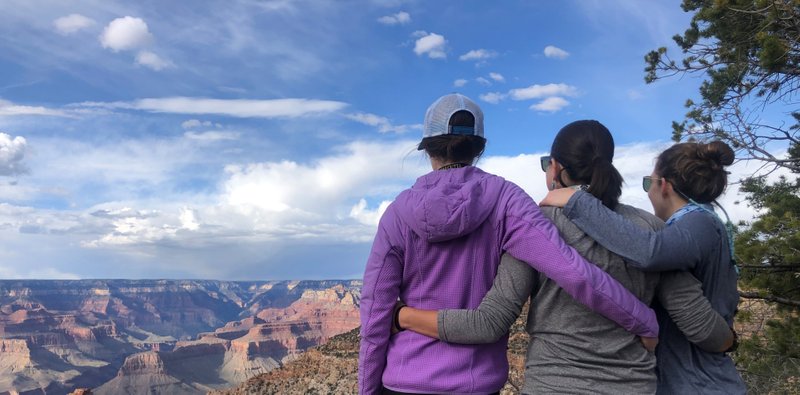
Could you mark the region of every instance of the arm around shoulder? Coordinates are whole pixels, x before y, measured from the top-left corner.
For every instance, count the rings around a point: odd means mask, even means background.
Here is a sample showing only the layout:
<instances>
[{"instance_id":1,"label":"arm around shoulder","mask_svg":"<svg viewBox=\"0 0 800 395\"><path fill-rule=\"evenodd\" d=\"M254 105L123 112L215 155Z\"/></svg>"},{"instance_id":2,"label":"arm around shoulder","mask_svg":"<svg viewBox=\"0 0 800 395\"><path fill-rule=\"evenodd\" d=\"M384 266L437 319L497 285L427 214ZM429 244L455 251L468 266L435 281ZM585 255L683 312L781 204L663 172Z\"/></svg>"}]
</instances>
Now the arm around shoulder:
<instances>
[{"instance_id":1,"label":"arm around shoulder","mask_svg":"<svg viewBox=\"0 0 800 395\"><path fill-rule=\"evenodd\" d=\"M531 267L507 254L504 254L492 287L475 310L441 310L438 314L438 335L441 340L454 343L474 344L494 343L506 335L519 315L535 284L536 273Z\"/></svg>"}]
</instances>

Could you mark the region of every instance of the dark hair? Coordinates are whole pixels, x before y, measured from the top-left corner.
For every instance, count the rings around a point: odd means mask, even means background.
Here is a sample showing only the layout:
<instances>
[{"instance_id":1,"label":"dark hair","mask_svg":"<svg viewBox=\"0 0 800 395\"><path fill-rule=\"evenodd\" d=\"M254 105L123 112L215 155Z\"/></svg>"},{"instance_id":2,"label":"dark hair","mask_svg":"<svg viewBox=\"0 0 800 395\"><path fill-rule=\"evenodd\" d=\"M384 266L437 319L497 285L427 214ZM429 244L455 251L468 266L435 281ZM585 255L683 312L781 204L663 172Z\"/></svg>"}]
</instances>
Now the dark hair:
<instances>
[{"instance_id":1,"label":"dark hair","mask_svg":"<svg viewBox=\"0 0 800 395\"><path fill-rule=\"evenodd\" d=\"M418 146L418 150L425 150L428 156L450 162L455 162L472 163L483 154L485 147L486 139L482 137L473 135L448 134L423 138ZM475 119L472 113L463 110L457 112L452 115L448 124L451 126L475 126Z\"/></svg>"},{"instance_id":2,"label":"dark hair","mask_svg":"<svg viewBox=\"0 0 800 395\"><path fill-rule=\"evenodd\" d=\"M656 174L664 178L671 183L678 193L699 203L710 203L723 193L727 185L727 172L724 167L732 164L735 158L734 152L726 143L719 141L713 141L707 144L692 142L676 144L661 153L658 157L655 170Z\"/></svg>"},{"instance_id":3,"label":"dark hair","mask_svg":"<svg viewBox=\"0 0 800 395\"><path fill-rule=\"evenodd\" d=\"M601 200L604 205L612 209L617 206L621 192L622 177L612 163L614 154L614 141L612 135L606 127L596 120L579 120L571 123L563 127L556 136L551 148L551 156L563 166L572 181L589 185L588 192Z\"/></svg>"}]
</instances>

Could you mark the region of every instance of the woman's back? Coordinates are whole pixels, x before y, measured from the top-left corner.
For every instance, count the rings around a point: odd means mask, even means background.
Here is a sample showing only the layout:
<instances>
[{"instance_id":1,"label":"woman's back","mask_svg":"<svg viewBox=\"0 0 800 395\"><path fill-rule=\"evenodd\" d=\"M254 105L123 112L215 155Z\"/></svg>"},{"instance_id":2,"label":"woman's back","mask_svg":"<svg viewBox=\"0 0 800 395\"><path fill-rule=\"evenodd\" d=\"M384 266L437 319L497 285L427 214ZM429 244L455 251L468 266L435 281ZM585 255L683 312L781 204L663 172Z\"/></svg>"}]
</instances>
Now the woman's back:
<instances>
[{"instance_id":1,"label":"woman's back","mask_svg":"<svg viewBox=\"0 0 800 395\"><path fill-rule=\"evenodd\" d=\"M557 393L574 392L615 394L626 393L654 393L656 388L655 355L645 350L636 336L632 335L613 322L585 308L552 281L536 273L526 330L531 334L525 376L525 389L533 393ZM550 207L542 207L542 212L554 222L564 240L588 260L593 262L619 282L646 304L650 304L654 297L660 275L656 273L646 273L628 266L622 257L612 253L589 237L562 214L561 209ZM663 226L663 222L649 213L620 203L614 210L638 225L648 229L657 229Z\"/></svg>"},{"instance_id":2,"label":"woman's back","mask_svg":"<svg viewBox=\"0 0 800 395\"><path fill-rule=\"evenodd\" d=\"M382 220L381 228L387 226L389 242L399 251L403 251L399 298L409 304L430 309L475 307L491 286L501 256L498 229L498 206L502 206L512 185L475 167L466 167L458 169L435 171L419 178L413 187L401 193L388 209ZM388 345L382 381L384 386L410 392L492 392L506 381L505 341L469 347L448 344L407 330L392 337Z\"/></svg>"}]
</instances>

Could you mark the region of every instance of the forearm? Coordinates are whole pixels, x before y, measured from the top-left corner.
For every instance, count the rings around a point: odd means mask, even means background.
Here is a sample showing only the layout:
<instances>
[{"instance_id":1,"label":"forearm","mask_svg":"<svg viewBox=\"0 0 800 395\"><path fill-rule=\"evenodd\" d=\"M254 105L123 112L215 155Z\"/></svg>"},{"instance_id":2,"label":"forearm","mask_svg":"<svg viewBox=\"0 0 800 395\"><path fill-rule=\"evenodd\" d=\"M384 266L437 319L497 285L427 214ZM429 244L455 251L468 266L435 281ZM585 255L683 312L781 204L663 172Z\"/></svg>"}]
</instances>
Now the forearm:
<instances>
[{"instance_id":1,"label":"forearm","mask_svg":"<svg viewBox=\"0 0 800 395\"><path fill-rule=\"evenodd\" d=\"M439 338L446 342L466 344L483 344L496 342L509 332L510 328L516 320L536 283L536 272L524 263L505 253L502 259L492 287L475 310L443 310L438 313Z\"/></svg>"},{"instance_id":2,"label":"forearm","mask_svg":"<svg viewBox=\"0 0 800 395\"><path fill-rule=\"evenodd\" d=\"M733 343L733 334L727 321L712 308L711 304L703 294L701 282L689 273L676 271L663 273L658 286L657 293L658 300L687 339L705 351L712 352L721 352L730 348Z\"/></svg>"},{"instance_id":3,"label":"forearm","mask_svg":"<svg viewBox=\"0 0 800 395\"><path fill-rule=\"evenodd\" d=\"M502 258L492 287L484 297L478 307L472 310L464 309L441 310L437 312L404 307L398 311L399 323L401 327L427 336L440 339L447 342L465 344L484 344L496 342L506 334L520 313L534 286L536 274L528 265L506 254Z\"/></svg>"},{"instance_id":4,"label":"forearm","mask_svg":"<svg viewBox=\"0 0 800 395\"><path fill-rule=\"evenodd\" d=\"M588 235L609 250L628 259L629 263L634 266L647 271L682 270L690 268L695 260L694 251L691 247L691 236L682 233L680 229L673 227L655 231L638 226L612 210L604 206L600 200L585 192L576 192L569 200L563 211L570 220Z\"/></svg>"},{"instance_id":5,"label":"forearm","mask_svg":"<svg viewBox=\"0 0 800 395\"><path fill-rule=\"evenodd\" d=\"M409 306L403 306L398 313L398 318L399 326L405 330L410 330L429 337L435 338L439 339L438 330L437 311L417 309Z\"/></svg>"}]
</instances>

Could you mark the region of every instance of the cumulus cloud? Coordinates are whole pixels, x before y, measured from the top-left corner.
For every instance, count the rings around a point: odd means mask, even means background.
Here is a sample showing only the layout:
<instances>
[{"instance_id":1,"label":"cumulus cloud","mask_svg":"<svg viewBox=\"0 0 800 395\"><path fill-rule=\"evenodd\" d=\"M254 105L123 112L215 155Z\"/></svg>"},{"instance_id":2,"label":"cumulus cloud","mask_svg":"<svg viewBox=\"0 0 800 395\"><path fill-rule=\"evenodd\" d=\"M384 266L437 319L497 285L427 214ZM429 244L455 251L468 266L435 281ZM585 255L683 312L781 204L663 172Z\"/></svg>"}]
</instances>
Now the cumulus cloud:
<instances>
[{"instance_id":1,"label":"cumulus cloud","mask_svg":"<svg viewBox=\"0 0 800 395\"><path fill-rule=\"evenodd\" d=\"M526 100L540 98L550 96L576 96L578 92L577 88L573 86L561 83L557 84L551 83L552 84L540 85L537 84L524 88L513 89L509 91L509 96L514 100Z\"/></svg>"},{"instance_id":2,"label":"cumulus cloud","mask_svg":"<svg viewBox=\"0 0 800 395\"><path fill-rule=\"evenodd\" d=\"M360 199L358 203L352 207L348 217L355 219L362 224L377 227L378 224L381 217L391 203L391 201L386 200L382 201L376 209L371 210L367 207L367 203L365 199Z\"/></svg>"},{"instance_id":3,"label":"cumulus cloud","mask_svg":"<svg viewBox=\"0 0 800 395\"><path fill-rule=\"evenodd\" d=\"M409 13L402 11L392 15L385 16L378 18L378 22L383 23L381 24L391 25L406 24L410 22L411 18Z\"/></svg>"},{"instance_id":4,"label":"cumulus cloud","mask_svg":"<svg viewBox=\"0 0 800 395\"><path fill-rule=\"evenodd\" d=\"M163 69L175 67L171 61L163 59L158 55L152 52L148 51L140 51L136 57L136 63L154 70L159 71Z\"/></svg>"},{"instance_id":5,"label":"cumulus cloud","mask_svg":"<svg viewBox=\"0 0 800 395\"><path fill-rule=\"evenodd\" d=\"M478 49L474 50L470 50L468 53L462 54L458 59L462 61L483 60L493 58L497 56L496 52L484 49Z\"/></svg>"},{"instance_id":6,"label":"cumulus cloud","mask_svg":"<svg viewBox=\"0 0 800 395\"><path fill-rule=\"evenodd\" d=\"M468 82L466 79L457 79L453 82L453 86L458 88L461 87L465 86Z\"/></svg>"},{"instance_id":7,"label":"cumulus cloud","mask_svg":"<svg viewBox=\"0 0 800 395\"><path fill-rule=\"evenodd\" d=\"M532 110L547 112L555 112L560 110L570 103L561 96L577 96L578 92L577 88L573 86L561 83L557 84L551 83L552 84L540 85L536 84L525 88L517 88L509 90L507 93L493 92L484 93L478 96L482 101L493 104L496 104L508 98L519 101L523 100L538 99L544 99L539 102L530 106ZM504 81L503 76L497 73L490 73L489 75L494 81L499 82ZM493 83L486 78L480 77L475 80L483 85L489 86Z\"/></svg>"},{"instance_id":8,"label":"cumulus cloud","mask_svg":"<svg viewBox=\"0 0 800 395\"><path fill-rule=\"evenodd\" d=\"M432 59L445 59L446 57L445 49L447 41L445 40L444 36L434 33L429 33L417 39L415 43L414 52L419 56L426 55Z\"/></svg>"},{"instance_id":9,"label":"cumulus cloud","mask_svg":"<svg viewBox=\"0 0 800 395\"><path fill-rule=\"evenodd\" d=\"M152 42L153 38L144 20L129 16L115 19L108 24L101 35L100 39L102 46L116 52L121 51L138 49L147 46Z\"/></svg>"},{"instance_id":10,"label":"cumulus cloud","mask_svg":"<svg viewBox=\"0 0 800 395\"><path fill-rule=\"evenodd\" d=\"M70 14L70 15L58 18L53 23L55 28L61 35L69 35L92 26L95 24L95 21L85 16L78 14Z\"/></svg>"},{"instance_id":11,"label":"cumulus cloud","mask_svg":"<svg viewBox=\"0 0 800 395\"><path fill-rule=\"evenodd\" d=\"M550 45L549 45L544 48L544 55L549 58L562 59L567 58L570 54L566 51L560 48Z\"/></svg>"},{"instance_id":12,"label":"cumulus cloud","mask_svg":"<svg viewBox=\"0 0 800 395\"><path fill-rule=\"evenodd\" d=\"M242 118L291 118L335 112L347 106L345 102L295 98L264 100L228 99L219 99L188 97L168 97L166 98L153 98L141 99L131 102L85 102L78 105L89 108L130 109L161 113L192 114L196 115L203 114L223 115Z\"/></svg>"},{"instance_id":13,"label":"cumulus cloud","mask_svg":"<svg viewBox=\"0 0 800 395\"><path fill-rule=\"evenodd\" d=\"M530 109L538 111L547 112L555 112L559 111L570 104L567 100L561 97L556 96L552 97L549 97L537 103L530 106Z\"/></svg>"},{"instance_id":14,"label":"cumulus cloud","mask_svg":"<svg viewBox=\"0 0 800 395\"><path fill-rule=\"evenodd\" d=\"M489 92L491 93L487 93L479 95L479 97L482 101L493 104L497 104L498 103L505 98L505 95L501 93L497 92Z\"/></svg>"},{"instance_id":15,"label":"cumulus cloud","mask_svg":"<svg viewBox=\"0 0 800 395\"><path fill-rule=\"evenodd\" d=\"M354 113L344 115L349 119L366 125L378 127L378 131L382 133L392 132L397 133L403 133L413 129L422 129L422 124L404 125L393 125L388 118L369 113Z\"/></svg>"},{"instance_id":16,"label":"cumulus cloud","mask_svg":"<svg viewBox=\"0 0 800 395\"><path fill-rule=\"evenodd\" d=\"M0 132L0 176L15 176L26 172L26 169L22 162L25 156L27 148L27 142L25 138L21 136L13 137L6 133Z\"/></svg>"}]
</instances>

